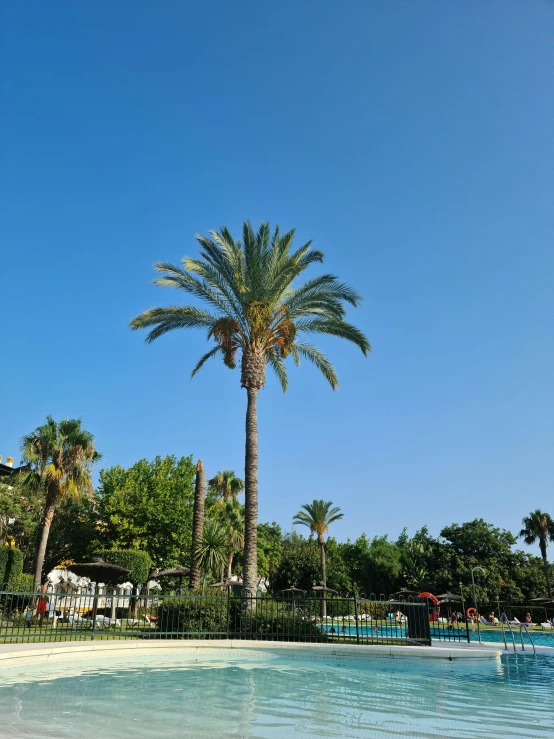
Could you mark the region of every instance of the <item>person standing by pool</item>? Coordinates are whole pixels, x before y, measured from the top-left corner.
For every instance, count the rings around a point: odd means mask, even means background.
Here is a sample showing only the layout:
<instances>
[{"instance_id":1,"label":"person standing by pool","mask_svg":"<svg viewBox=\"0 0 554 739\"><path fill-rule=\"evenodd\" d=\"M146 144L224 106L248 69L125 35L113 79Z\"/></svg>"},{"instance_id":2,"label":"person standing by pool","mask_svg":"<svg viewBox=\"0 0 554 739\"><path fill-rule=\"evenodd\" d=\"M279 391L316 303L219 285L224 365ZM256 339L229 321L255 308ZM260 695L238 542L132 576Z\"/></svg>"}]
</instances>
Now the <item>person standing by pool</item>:
<instances>
[{"instance_id":1,"label":"person standing by pool","mask_svg":"<svg viewBox=\"0 0 554 739\"><path fill-rule=\"evenodd\" d=\"M48 610L48 598L44 595L42 595L39 600L37 607L37 613L39 621L39 627L42 627L44 617Z\"/></svg>"}]
</instances>

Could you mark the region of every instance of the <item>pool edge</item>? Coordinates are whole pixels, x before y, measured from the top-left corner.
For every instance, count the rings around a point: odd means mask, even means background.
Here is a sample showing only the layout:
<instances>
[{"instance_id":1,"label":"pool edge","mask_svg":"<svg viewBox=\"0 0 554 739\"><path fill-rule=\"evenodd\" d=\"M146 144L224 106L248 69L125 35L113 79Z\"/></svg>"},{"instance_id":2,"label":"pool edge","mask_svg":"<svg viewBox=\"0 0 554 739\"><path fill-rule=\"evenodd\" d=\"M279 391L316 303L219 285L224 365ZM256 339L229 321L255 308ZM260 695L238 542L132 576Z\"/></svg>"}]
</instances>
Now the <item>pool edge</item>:
<instances>
[{"instance_id":1,"label":"pool edge","mask_svg":"<svg viewBox=\"0 0 554 739\"><path fill-rule=\"evenodd\" d=\"M365 656L377 656L389 658L405 658L444 659L451 661L461 659L500 660L502 649L475 647L471 645L454 647L447 645L424 647L385 645L337 645L310 643L238 640L163 640L147 643L139 641L77 642L57 642L49 644L26 644L0 645L0 664L3 668L8 661L33 658L47 661L50 656L64 656L66 660L78 659L90 652L124 652L128 650L138 650L142 653L154 653L164 650L193 652L200 649L235 649L274 652L281 650L293 650L297 652L316 652L320 654L328 653L333 656L348 655Z\"/></svg>"}]
</instances>

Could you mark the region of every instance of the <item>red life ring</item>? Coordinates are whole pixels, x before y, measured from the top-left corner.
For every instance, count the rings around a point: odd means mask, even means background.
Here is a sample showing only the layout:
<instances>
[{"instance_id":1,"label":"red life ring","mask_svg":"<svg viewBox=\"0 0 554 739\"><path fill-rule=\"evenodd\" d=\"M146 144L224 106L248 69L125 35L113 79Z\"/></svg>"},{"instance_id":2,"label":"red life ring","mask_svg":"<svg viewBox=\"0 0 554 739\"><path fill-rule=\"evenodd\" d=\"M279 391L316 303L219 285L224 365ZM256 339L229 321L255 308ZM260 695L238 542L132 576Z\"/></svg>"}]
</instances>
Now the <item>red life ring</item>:
<instances>
[{"instance_id":1,"label":"red life ring","mask_svg":"<svg viewBox=\"0 0 554 739\"><path fill-rule=\"evenodd\" d=\"M422 598L426 598L432 602L434 609L429 618L430 622L435 621L438 619L440 612L440 606L438 600L435 595L428 592L421 592L418 597Z\"/></svg>"},{"instance_id":2,"label":"red life ring","mask_svg":"<svg viewBox=\"0 0 554 739\"><path fill-rule=\"evenodd\" d=\"M477 613L476 609L472 607L469 607L466 611L466 617L472 621L476 621Z\"/></svg>"}]
</instances>

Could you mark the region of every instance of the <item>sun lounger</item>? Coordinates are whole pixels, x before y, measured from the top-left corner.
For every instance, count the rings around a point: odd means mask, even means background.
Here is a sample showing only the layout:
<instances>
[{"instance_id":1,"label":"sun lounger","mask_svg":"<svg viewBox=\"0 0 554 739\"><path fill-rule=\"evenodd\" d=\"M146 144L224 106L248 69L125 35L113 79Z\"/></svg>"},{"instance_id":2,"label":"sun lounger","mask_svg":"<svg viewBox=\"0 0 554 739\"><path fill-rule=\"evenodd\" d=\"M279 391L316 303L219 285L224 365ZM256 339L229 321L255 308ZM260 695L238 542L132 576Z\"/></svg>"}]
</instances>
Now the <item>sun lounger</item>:
<instances>
[{"instance_id":1,"label":"sun lounger","mask_svg":"<svg viewBox=\"0 0 554 739\"><path fill-rule=\"evenodd\" d=\"M549 622L543 622L542 624L541 622L541 627L544 629L552 629L552 624Z\"/></svg>"},{"instance_id":2,"label":"sun lounger","mask_svg":"<svg viewBox=\"0 0 554 739\"><path fill-rule=\"evenodd\" d=\"M494 623L487 620L482 616L480 616L480 622L484 625L490 626L494 626L495 625Z\"/></svg>"}]
</instances>

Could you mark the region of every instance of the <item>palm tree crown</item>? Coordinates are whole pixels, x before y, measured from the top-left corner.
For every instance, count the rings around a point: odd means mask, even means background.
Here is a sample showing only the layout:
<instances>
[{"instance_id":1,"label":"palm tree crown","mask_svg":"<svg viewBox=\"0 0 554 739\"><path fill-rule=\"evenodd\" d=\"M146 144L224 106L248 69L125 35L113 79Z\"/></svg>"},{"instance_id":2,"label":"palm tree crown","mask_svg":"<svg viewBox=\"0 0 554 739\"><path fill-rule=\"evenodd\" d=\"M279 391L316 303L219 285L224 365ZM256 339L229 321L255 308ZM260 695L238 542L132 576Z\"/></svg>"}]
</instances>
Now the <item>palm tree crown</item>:
<instances>
[{"instance_id":1,"label":"palm tree crown","mask_svg":"<svg viewBox=\"0 0 554 739\"><path fill-rule=\"evenodd\" d=\"M329 501L315 500L310 504L301 505L301 510L293 517L293 524L306 525L312 534L316 534L319 542L323 541L323 537L327 533L329 525L334 522L343 518L343 514L338 507L332 507L333 503Z\"/></svg>"},{"instance_id":2,"label":"palm tree crown","mask_svg":"<svg viewBox=\"0 0 554 739\"><path fill-rule=\"evenodd\" d=\"M547 549L549 541L554 541L554 521L549 514L537 509L522 519L523 527L520 532L519 536L522 537L527 545L532 545L538 541L545 571L548 595L552 595L550 579L550 573L547 558Z\"/></svg>"},{"instance_id":3,"label":"palm tree crown","mask_svg":"<svg viewBox=\"0 0 554 739\"><path fill-rule=\"evenodd\" d=\"M293 252L294 229L282 235L277 225L272 236L269 223L262 223L256 234L249 222L244 222L242 242L234 240L227 228L211 232L209 237L198 235L197 240L202 247L201 259L183 258L181 268L165 262L157 263L154 268L163 275L155 280L156 285L177 288L201 300L209 306L210 311L193 306L176 306L153 308L136 317L130 324L133 329L150 328L147 343L176 328L202 328L214 345L199 361L192 372L193 377L210 357L221 355L227 367L236 368L238 350L242 351L241 370L241 386L261 388L265 385L265 364L272 366L285 392L288 384L284 361L290 354L297 365L302 357L312 362L323 374L334 390L339 382L330 362L318 349L302 339L304 335L322 334L333 335L353 341L366 355L372 347L361 331L345 321L344 302L357 306L361 299L357 292L330 274L321 275L296 288L291 287L293 282L310 264L323 261L323 253L310 247L311 241Z\"/></svg>"},{"instance_id":4,"label":"palm tree crown","mask_svg":"<svg viewBox=\"0 0 554 739\"><path fill-rule=\"evenodd\" d=\"M83 492L92 492L92 481L91 477L92 463L100 459L100 455L95 448L93 435L81 427L81 419L66 419L57 423L51 416L46 415L46 423L22 439L20 445L22 458L31 468L30 482L31 477L57 498L67 495L77 496Z\"/></svg>"},{"instance_id":5,"label":"palm tree crown","mask_svg":"<svg viewBox=\"0 0 554 739\"><path fill-rule=\"evenodd\" d=\"M219 471L216 476L208 481L209 490L216 495L218 499L224 502L232 501L236 501L238 497L244 490L244 480L238 478L232 470Z\"/></svg>"}]
</instances>

